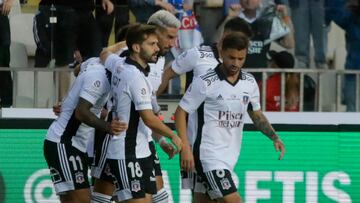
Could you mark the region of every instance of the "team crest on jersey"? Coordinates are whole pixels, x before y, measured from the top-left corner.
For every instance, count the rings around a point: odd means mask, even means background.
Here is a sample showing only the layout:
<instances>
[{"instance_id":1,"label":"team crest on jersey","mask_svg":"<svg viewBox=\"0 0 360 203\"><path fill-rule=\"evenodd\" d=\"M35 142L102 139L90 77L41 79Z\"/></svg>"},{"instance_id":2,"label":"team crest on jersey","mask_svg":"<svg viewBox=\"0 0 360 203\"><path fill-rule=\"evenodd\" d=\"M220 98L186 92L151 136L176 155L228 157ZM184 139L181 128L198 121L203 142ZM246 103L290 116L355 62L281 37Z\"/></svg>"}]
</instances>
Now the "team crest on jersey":
<instances>
[{"instance_id":1,"label":"team crest on jersey","mask_svg":"<svg viewBox=\"0 0 360 203\"><path fill-rule=\"evenodd\" d=\"M220 180L221 185L223 190L228 190L231 186L230 181L226 178L224 178Z\"/></svg>"},{"instance_id":2,"label":"team crest on jersey","mask_svg":"<svg viewBox=\"0 0 360 203\"><path fill-rule=\"evenodd\" d=\"M75 172L75 177L76 183L82 184L81 183L85 182L84 176L83 172L77 172L76 174Z\"/></svg>"},{"instance_id":3,"label":"team crest on jersey","mask_svg":"<svg viewBox=\"0 0 360 203\"><path fill-rule=\"evenodd\" d=\"M144 88L141 89L141 94L144 95L146 94L146 89Z\"/></svg>"},{"instance_id":4,"label":"team crest on jersey","mask_svg":"<svg viewBox=\"0 0 360 203\"><path fill-rule=\"evenodd\" d=\"M137 192L141 190L141 188L140 181L138 180L132 180L131 183L131 189L133 192Z\"/></svg>"},{"instance_id":5,"label":"team crest on jersey","mask_svg":"<svg viewBox=\"0 0 360 203\"><path fill-rule=\"evenodd\" d=\"M243 95L243 102L245 105L248 104L249 100L249 96L245 95L244 97Z\"/></svg>"}]
</instances>

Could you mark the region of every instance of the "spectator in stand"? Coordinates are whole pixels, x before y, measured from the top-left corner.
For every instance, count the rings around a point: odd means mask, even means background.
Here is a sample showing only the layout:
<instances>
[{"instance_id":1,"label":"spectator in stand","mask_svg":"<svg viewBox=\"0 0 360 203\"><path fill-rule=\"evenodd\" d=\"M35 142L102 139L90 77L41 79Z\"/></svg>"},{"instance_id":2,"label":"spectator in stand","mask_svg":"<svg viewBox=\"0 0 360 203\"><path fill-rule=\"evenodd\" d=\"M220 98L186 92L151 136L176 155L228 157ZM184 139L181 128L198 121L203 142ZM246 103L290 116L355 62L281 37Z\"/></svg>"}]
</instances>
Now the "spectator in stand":
<instances>
[{"instance_id":1,"label":"spectator in stand","mask_svg":"<svg viewBox=\"0 0 360 203\"><path fill-rule=\"evenodd\" d=\"M10 42L11 44L10 35L10 28L8 15L9 15L13 2L13 0L0 0L0 67L9 67L10 61ZM8 107L12 106L12 94L13 94L12 90L13 88L11 75L10 71L0 71L0 107Z\"/></svg>"},{"instance_id":2,"label":"spectator in stand","mask_svg":"<svg viewBox=\"0 0 360 203\"><path fill-rule=\"evenodd\" d=\"M95 4L93 0L79 0L75 1L55 0L40 0L39 6L39 10L34 19L34 35L37 46L35 57L35 67L46 67L49 63L51 59L55 58L55 66L59 68L68 68L68 64L72 62L74 57L73 56L76 50L78 49L84 61L91 57L98 56L102 49L100 36L96 21L92 13L95 7ZM70 75L66 72L61 72L59 75L59 83L60 87L59 92L59 99L62 100L65 96L69 88L70 82L69 83ZM103 7L108 13L112 12L113 6L110 0L103 0ZM53 47L51 46L53 42Z\"/></svg>"},{"instance_id":3,"label":"spectator in stand","mask_svg":"<svg viewBox=\"0 0 360 203\"><path fill-rule=\"evenodd\" d=\"M250 25L254 34L254 35L251 39L247 57L245 62L244 67L249 68L263 68L267 67L267 62L266 53L269 51L271 42L275 40L282 46L288 49L293 48L295 43L294 41L292 23L290 18L288 15L286 7L280 7L277 11L275 6L271 5L265 8L262 5L262 0L241 0L239 4L231 6L229 12L228 19L238 16L248 22ZM272 29L272 25L275 18L276 18L286 24L288 29L281 33L277 29ZM261 81L261 73L255 73L253 74L258 82ZM278 12L282 19L278 18L276 12ZM277 32L277 37L275 38L271 37Z\"/></svg>"},{"instance_id":4,"label":"spectator in stand","mask_svg":"<svg viewBox=\"0 0 360 203\"><path fill-rule=\"evenodd\" d=\"M326 0L326 16L328 21L333 21L345 31L346 45L347 54L345 66L345 70L360 70L360 0L350 0L347 2L344 0ZM343 100L347 107L347 111L356 111L356 76L353 74L347 74L345 77L344 96Z\"/></svg>"},{"instance_id":5,"label":"spectator in stand","mask_svg":"<svg viewBox=\"0 0 360 203\"><path fill-rule=\"evenodd\" d=\"M111 0L114 6L114 10L113 12L109 14L108 11L103 9L102 0L96 0L96 2L95 17L99 27L101 34L102 47L107 47L108 45L108 41L112 30L113 24L114 19L115 19L115 23L114 28L115 32L115 36L117 36L120 31L124 26L129 24L129 13L128 0Z\"/></svg>"},{"instance_id":6,"label":"spectator in stand","mask_svg":"<svg viewBox=\"0 0 360 203\"><path fill-rule=\"evenodd\" d=\"M285 111L299 111L300 87L300 78L298 73L286 73L285 76ZM266 81L266 111L281 111L281 73L273 73ZM269 68L294 68L295 61L293 55L286 51L277 52L272 50L268 52L269 60ZM315 102L315 82L308 75L304 75L304 102L303 111L313 111ZM261 84L258 85L261 87Z\"/></svg>"},{"instance_id":7,"label":"spectator in stand","mask_svg":"<svg viewBox=\"0 0 360 203\"><path fill-rule=\"evenodd\" d=\"M291 9L292 18L294 26L295 34L295 56L298 61L297 67L302 68L309 68L310 64L309 48L310 44L310 36L312 37L314 46L314 50L315 54L314 59L316 68L321 69L327 68L326 59L326 41L325 35L327 34L325 28L324 4L324 0L289 0L289 4Z\"/></svg>"},{"instance_id":8,"label":"spectator in stand","mask_svg":"<svg viewBox=\"0 0 360 203\"><path fill-rule=\"evenodd\" d=\"M166 10L174 14L176 12L174 6L164 0L129 0L129 7L132 12L135 16L136 17L136 21L142 23L146 24L150 16L157 11L157 10L162 9Z\"/></svg>"}]
</instances>

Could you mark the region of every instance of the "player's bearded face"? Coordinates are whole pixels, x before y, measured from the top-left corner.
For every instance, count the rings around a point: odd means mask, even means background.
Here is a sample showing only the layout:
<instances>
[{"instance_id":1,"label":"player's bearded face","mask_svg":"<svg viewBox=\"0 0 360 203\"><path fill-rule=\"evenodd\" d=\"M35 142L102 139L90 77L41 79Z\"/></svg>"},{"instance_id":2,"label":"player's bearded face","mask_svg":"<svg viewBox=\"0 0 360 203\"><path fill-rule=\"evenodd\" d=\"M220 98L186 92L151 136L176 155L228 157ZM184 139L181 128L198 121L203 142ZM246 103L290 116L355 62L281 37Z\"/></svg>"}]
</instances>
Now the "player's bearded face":
<instances>
[{"instance_id":1,"label":"player's bearded face","mask_svg":"<svg viewBox=\"0 0 360 203\"><path fill-rule=\"evenodd\" d=\"M233 49L229 48L231 49L226 49L222 51L223 64L225 71L228 76L232 76L239 73L245 61L247 52L247 49L237 50L238 49Z\"/></svg>"},{"instance_id":2,"label":"player's bearded face","mask_svg":"<svg viewBox=\"0 0 360 203\"><path fill-rule=\"evenodd\" d=\"M159 51L158 42L156 35L151 35L142 43L139 55L145 62L150 63L156 63L158 58Z\"/></svg>"},{"instance_id":3,"label":"player's bearded face","mask_svg":"<svg viewBox=\"0 0 360 203\"><path fill-rule=\"evenodd\" d=\"M158 43L160 49L159 54L161 56L165 56L175 44L176 42L178 29L176 28L166 28L166 30L164 31L157 31L158 36L159 44Z\"/></svg>"}]
</instances>

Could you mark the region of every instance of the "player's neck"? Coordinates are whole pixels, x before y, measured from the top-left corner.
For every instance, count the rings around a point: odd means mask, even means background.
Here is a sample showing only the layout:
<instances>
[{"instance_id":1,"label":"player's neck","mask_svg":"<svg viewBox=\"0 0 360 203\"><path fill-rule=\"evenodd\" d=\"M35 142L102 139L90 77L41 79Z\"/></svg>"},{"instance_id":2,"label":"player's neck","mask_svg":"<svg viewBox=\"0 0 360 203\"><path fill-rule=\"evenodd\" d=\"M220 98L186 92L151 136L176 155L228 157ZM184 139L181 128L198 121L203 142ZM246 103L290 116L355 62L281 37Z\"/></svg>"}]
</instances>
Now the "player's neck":
<instances>
[{"instance_id":1,"label":"player's neck","mask_svg":"<svg viewBox=\"0 0 360 203\"><path fill-rule=\"evenodd\" d=\"M223 73L226 78L226 80L232 84L233 84L237 82L239 77L240 71L238 71L238 72L234 74L230 74L223 65L221 65L220 69Z\"/></svg>"},{"instance_id":2,"label":"player's neck","mask_svg":"<svg viewBox=\"0 0 360 203\"><path fill-rule=\"evenodd\" d=\"M144 69L149 65L142 59L141 58L138 54L133 53L132 55L131 53L129 57L133 60L135 61Z\"/></svg>"}]
</instances>

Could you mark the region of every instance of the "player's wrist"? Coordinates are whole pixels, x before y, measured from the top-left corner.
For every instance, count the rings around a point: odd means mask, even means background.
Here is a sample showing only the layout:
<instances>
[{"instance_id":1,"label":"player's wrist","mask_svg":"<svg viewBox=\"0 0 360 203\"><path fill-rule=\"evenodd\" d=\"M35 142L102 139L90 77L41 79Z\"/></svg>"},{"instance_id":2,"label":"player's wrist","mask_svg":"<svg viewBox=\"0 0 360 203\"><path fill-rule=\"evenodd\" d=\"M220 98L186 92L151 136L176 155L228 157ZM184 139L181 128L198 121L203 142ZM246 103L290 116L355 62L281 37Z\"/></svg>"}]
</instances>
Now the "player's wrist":
<instances>
[{"instance_id":1,"label":"player's wrist","mask_svg":"<svg viewBox=\"0 0 360 203\"><path fill-rule=\"evenodd\" d=\"M162 145L167 143L167 141L165 137L163 136L157 141L158 143L158 144Z\"/></svg>"},{"instance_id":2,"label":"player's wrist","mask_svg":"<svg viewBox=\"0 0 360 203\"><path fill-rule=\"evenodd\" d=\"M276 134L274 134L270 136L270 139L274 142L281 139L280 138L277 134Z\"/></svg>"}]
</instances>

